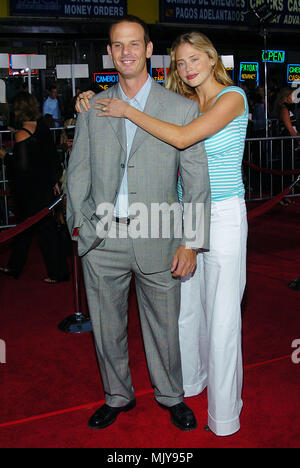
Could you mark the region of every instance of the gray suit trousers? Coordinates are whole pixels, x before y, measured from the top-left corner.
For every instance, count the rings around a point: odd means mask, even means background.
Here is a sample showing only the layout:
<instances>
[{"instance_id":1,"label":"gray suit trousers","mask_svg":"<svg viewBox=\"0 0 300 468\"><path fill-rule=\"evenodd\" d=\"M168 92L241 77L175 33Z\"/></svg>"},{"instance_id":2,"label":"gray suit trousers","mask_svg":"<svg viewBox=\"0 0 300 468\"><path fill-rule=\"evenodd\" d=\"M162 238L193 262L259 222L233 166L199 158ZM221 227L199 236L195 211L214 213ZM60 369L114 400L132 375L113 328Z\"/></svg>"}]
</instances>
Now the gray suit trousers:
<instances>
[{"instance_id":1,"label":"gray suit trousers","mask_svg":"<svg viewBox=\"0 0 300 468\"><path fill-rule=\"evenodd\" d=\"M159 403L170 407L183 401L183 389L178 326L180 307L180 281L173 278L169 270L162 272L150 274L143 274L136 263L133 247L134 240L127 235L131 227L121 223L118 228L123 231L120 237L128 238L107 238L98 248L87 253L82 259L88 303L94 332L97 353L107 404L113 407L123 406L135 398L129 366L127 327L128 321L128 296L132 274L134 274L142 330L149 372L156 399ZM114 222L112 228L116 228Z\"/></svg>"}]
</instances>

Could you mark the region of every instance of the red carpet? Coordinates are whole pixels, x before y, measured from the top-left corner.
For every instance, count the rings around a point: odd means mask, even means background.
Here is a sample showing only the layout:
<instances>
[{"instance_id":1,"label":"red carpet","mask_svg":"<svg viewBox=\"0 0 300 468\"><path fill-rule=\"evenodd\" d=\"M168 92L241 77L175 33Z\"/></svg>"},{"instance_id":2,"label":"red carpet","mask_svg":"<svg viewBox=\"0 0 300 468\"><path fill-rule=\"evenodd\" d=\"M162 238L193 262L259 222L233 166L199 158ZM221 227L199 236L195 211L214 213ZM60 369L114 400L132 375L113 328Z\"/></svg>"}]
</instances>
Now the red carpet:
<instances>
[{"instance_id":1,"label":"red carpet","mask_svg":"<svg viewBox=\"0 0 300 468\"><path fill-rule=\"evenodd\" d=\"M18 281L2 276L0 280L1 327L0 337L7 345L7 364L0 364L1 411L0 416L0 447L44 448L49 447L71 448L76 447L138 448L255 447L300 447L300 414L299 391L300 364L294 364L291 359L293 340L300 339L300 293L287 288L288 283L300 275L300 199L295 204L285 208L279 207L250 223L248 266L248 283L243 306L243 340L245 375L243 396L244 408L241 417L241 430L233 436L222 438L202 430L207 421L207 408L206 393L187 400L197 416L199 429L185 434L170 424L168 415L155 404L146 366L140 331L134 290L131 295L130 304L129 344L133 379L137 397L137 408L132 412L120 415L117 423L103 431L92 431L87 426L87 420L104 399L91 334L71 335L60 332L57 326L65 317L73 313L73 295L71 282L48 286L40 281L45 275L40 253L33 245L26 269ZM2 246L0 253L0 265L5 264L7 253Z\"/></svg>"}]
</instances>

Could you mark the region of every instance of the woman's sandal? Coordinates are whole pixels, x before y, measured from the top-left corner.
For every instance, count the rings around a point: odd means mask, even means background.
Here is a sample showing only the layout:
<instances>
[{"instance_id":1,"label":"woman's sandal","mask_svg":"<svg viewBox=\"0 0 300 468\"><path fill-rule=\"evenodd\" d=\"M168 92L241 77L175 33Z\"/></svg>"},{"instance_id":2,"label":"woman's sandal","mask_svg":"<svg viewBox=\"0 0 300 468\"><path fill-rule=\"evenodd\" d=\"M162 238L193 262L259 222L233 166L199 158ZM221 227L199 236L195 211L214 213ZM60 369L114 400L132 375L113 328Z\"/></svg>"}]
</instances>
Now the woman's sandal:
<instances>
[{"instance_id":1,"label":"woman's sandal","mask_svg":"<svg viewBox=\"0 0 300 468\"><path fill-rule=\"evenodd\" d=\"M64 275L66 276L63 276L60 280L51 278L49 277L45 278L43 281L48 284L56 284L62 282L68 282L70 278L69 275Z\"/></svg>"},{"instance_id":2,"label":"woman's sandal","mask_svg":"<svg viewBox=\"0 0 300 468\"><path fill-rule=\"evenodd\" d=\"M45 278L43 281L48 284L56 284L60 281L47 277L49 278Z\"/></svg>"},{"instance_id":3,"label":"woman's sandal","mask_svg":"<svg viewBox=\"0 0 300 468\"><path fill-rule=\"evenodd\" d=\"M0 273L2 273L6 275L9 275L11 273L9 269L4 267L0 267Z\"/></svg>"},{"instance_id":4,"label":"woman's sandal","mask_svg":"<svg viewBox=\"0 0 300 468\"><path fill-rule=\"evenodd\" d=\"M0 273L1 273L7 276L11 276L15 278L16 279L18 279L18 275L19 276L15 271L5 267L0 267Z\"/></svg>"}]
</instances>

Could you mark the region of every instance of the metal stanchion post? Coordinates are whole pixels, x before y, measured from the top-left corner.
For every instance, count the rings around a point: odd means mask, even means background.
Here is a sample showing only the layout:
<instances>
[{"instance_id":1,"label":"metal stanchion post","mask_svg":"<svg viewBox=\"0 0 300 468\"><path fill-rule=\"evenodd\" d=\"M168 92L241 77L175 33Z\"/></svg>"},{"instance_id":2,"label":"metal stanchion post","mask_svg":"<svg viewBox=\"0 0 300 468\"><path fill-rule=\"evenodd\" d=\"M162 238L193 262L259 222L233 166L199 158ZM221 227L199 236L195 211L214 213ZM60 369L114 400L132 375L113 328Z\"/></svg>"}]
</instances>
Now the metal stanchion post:
<instances>
[{"instance_id":1,"label":"metal stanchion post","mask_svg":"<svg viewBox=\"0 0 300 468\"><path fill-rule=\"evenodd\" d=\"M73 261L73 278L74 300L75 314L69 316L62 321L58 326L59 330L69 333L76 333L78 334L92 331L92 326L88 315L84 315L81 310L82 308L81 304L80 283L80 260L78 254L78 245L77 241L72 241Z\"/></svg>"},{"instance_id":2,"label":"metal stanchion post","mask_svg":"<svg viewBox=\"0 0 300 468\"><path fill-rule=\"evenodd\" d=\"M287 286L291 289L296 291L300 291L300 278L296 278ZM300 183L300 176L298 176L298 177L291 186L291 188L292 188L299 183Z\"/></svg>"}]
</instances>

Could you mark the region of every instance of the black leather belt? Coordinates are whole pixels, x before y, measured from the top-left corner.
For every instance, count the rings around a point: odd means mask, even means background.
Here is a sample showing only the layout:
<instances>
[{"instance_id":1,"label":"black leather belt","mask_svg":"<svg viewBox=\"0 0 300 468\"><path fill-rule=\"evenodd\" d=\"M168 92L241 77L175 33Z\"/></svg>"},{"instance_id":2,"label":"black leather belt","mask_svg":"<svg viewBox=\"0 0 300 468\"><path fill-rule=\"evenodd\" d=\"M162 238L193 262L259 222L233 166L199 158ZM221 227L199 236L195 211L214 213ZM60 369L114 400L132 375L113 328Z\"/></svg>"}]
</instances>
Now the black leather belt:
<instances>
[{"instance_id":1,"label":"black leather belt","mask_svg":"<svg viewBox=\"0 0 300 468\"><path fill-rule=\"evenodd\" d=\"M132 219L130 218L125 218L113 217L113 221L117 222L115 223L120 223L129 225Z\"/></svg>"}]
</instances>

